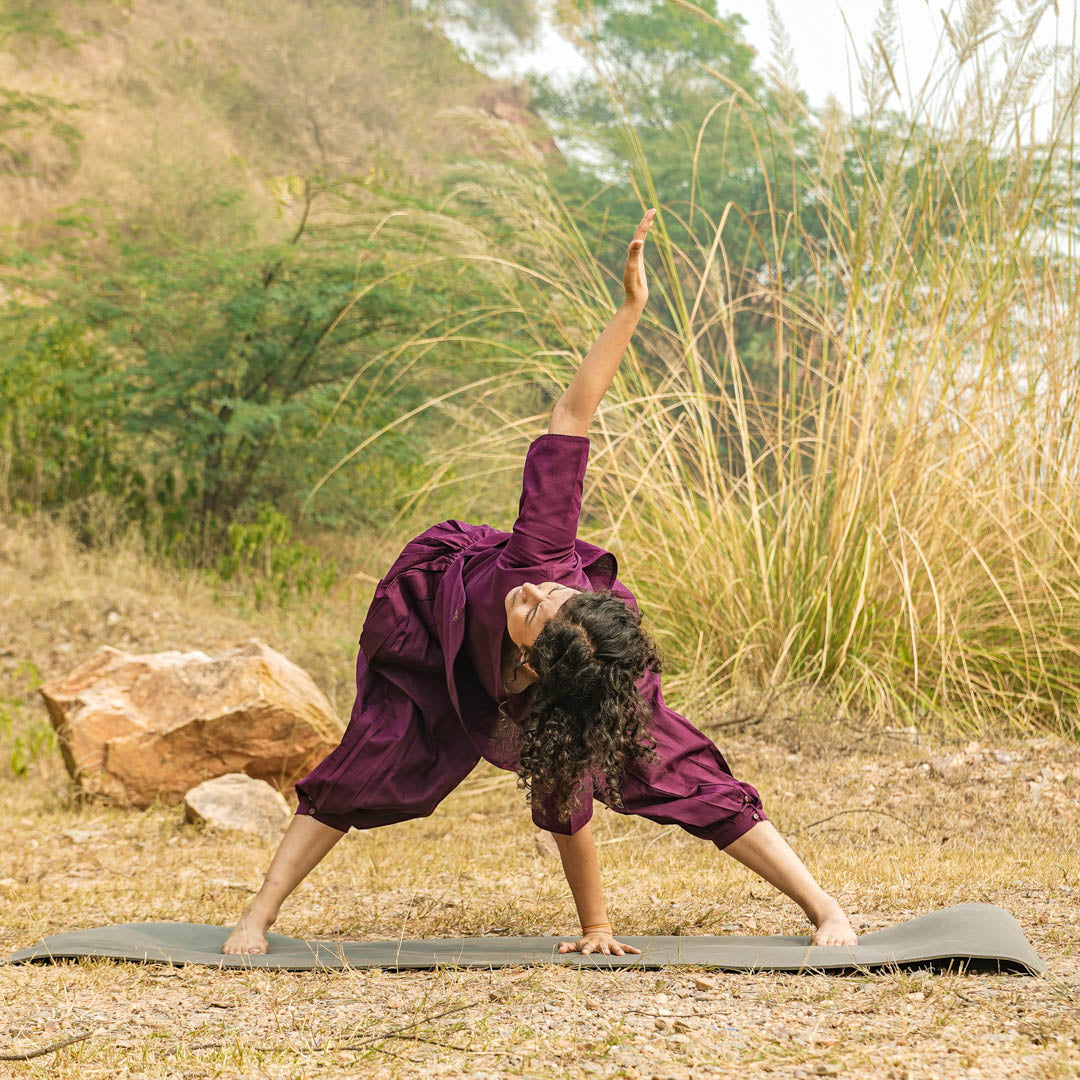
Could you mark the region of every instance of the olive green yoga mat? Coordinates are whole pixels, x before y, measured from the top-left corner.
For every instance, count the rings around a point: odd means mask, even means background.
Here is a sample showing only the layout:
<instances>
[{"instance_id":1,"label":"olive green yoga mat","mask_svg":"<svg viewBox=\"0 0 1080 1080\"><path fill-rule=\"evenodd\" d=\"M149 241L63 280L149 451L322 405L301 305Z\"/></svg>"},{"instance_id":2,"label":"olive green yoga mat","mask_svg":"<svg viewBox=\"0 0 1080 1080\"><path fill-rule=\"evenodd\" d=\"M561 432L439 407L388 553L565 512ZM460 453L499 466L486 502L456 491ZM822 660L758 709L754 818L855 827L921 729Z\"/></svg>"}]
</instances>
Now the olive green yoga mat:
<instances>
[{"instance_id":1,"label":"olive green yoga mat","mask_svg":"<svg viewBox=\"0 0 1080 1080\"><path fill-rule=\"evenodd\" d=\"M7 962L46 962L79 957L95 957L144 962L211 965L223 968L340 969L344 968L431 969L442 967L490 968L555 963L592 967L658 968L668 966L700 966L730 971L847 972L899 966L957 970L970 969L1038 974L1047 970L1011 913L991 904L970 903L934 912L880 931L863 935L855 947L812 946L806 936L699 936L643 937L620 934L619 941L641 948L641 955L613 956L557 952L559 943L569 937L514 937L351 942L300 940L270 933L268 954L223 956L219 951L230 929L213 925L180 923L137 923L117 925L47 936L34 946L12 954Z\"/></svg>"}]
</instances>

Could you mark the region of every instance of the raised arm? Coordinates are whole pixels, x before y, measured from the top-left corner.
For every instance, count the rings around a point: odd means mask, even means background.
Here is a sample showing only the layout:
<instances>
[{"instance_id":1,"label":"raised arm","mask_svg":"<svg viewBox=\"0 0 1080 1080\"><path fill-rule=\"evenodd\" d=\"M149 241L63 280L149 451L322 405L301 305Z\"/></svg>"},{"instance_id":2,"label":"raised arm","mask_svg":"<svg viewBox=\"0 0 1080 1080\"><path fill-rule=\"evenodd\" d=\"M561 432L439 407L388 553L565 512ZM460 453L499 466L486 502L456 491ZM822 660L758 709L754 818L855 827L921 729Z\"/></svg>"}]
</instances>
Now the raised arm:
<instances>
[{"instance_id":1,"label":"raised arm","mask_svg":"<svg viewBox=\"0 0 1080 1080\"><path fill-rule=\"evenodd\" d=\"M549 423L549 433L585 436L596 409L610 385L643 311L648 295L643 256L644 242L656 213L656 209L649 209L642 219L629 246L624 272L625 299L586 356L568 387L556 404Z\"/></svg>"}]
</instances>

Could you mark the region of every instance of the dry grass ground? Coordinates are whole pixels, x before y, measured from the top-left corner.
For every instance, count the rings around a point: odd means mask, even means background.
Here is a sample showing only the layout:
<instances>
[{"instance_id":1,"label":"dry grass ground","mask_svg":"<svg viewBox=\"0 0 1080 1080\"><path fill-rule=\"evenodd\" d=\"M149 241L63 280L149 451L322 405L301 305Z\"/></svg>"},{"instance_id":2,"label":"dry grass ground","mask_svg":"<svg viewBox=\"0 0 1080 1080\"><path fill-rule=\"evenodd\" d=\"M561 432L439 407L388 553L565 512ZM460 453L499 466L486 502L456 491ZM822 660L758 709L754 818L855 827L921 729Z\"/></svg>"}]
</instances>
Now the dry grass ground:
<instances>
[{"instance_id":1,"label":"dry grass ground","mask_svg":"<svg viewBox=\"0 0 1080 1080\"><path fill-rule=\"evenodd\" d=\"M695 716L724 749L736 773L759 785L774 821L865 931L940 907L977 899L1010 909L1050 967L1046 978L898 973L861 977L712 975L713 989L698 989L691 969L639 972L545 968L476 972L303 974L176 969L96 962L0 968L0 1053L31 1050L86 1031L91 1037L51 1055L0 1066L0 1075L67 1077L535 1076L696 1077L728 1075L902 1077L1072 1077L1080 1074L1080 747L1053 740L988 740L975 744L869 731L829 717L797 718L775 704L761 714ZM0 761L0 954L24 946L45 934L117 921L180 920L229 923L255 888L275 843L199 831L175 808L132 811L74 801L57 753L43 752L18 779ZM309 668L343 715L366 585L321 613L235 614L204 585L149 566L128 548L104 558L79 554L58 534L0 529L0 697L11 701L12 735L29 735L45 716L28 689L27 660L45 678L65 670L105 642L128 648L211 647L258 635ZM347 838L287 903L276 930L290 935L367 937L563 933L575 928L573 907L557 861L538 852L526 808L511 776L483 766L429 818ZM595 818L612 918L628 934L805 932L798 909L714 849L683 832L599 810Z\"/></svg>"}]
</instances>

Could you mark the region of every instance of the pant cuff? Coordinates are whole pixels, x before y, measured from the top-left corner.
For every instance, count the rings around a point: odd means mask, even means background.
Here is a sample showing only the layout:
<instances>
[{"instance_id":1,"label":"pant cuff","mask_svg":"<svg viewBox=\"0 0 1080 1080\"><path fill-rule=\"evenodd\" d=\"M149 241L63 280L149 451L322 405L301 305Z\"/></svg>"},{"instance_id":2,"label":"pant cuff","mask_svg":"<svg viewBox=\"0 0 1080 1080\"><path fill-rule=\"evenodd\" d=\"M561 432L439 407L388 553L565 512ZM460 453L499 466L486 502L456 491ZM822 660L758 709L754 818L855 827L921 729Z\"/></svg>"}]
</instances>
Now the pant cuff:
<instances>
[{"instance_id":1,"label":"pant cuff","mask_svg":"<svg viewBox=\"0 0 1080 1080\"><path fill-rule=\"evenodd\" d=\"M721 850L729 845L762 821L768 821L767 816L761 806L748 803L737 815L725 821L715 829L710 838L715 845Z\"/></svg>"}]
</instances>

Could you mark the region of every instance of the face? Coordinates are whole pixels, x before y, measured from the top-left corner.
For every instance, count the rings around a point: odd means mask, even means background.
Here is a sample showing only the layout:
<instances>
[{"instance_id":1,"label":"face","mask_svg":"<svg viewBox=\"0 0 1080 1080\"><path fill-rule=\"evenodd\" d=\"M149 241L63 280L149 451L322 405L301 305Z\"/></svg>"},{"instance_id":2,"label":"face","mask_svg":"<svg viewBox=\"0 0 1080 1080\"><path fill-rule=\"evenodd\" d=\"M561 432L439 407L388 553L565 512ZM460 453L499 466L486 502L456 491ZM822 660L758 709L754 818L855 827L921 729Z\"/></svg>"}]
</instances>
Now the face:
<instances>
[{"instance_id":1,"label":"face","mask_svg":"<svg viewBox=\"0 0 1080 1080\"><path fill-rule=\"evenodd\" d=\"M580 591L552 582L543 582L538 585L527 583L512 590L505 596L504 604L507 615L507 626L510 637L518 645L531 646L543 628L566 601L577 595Z\"/></svg>"}]
</instances>

